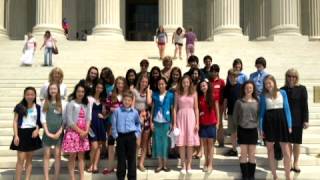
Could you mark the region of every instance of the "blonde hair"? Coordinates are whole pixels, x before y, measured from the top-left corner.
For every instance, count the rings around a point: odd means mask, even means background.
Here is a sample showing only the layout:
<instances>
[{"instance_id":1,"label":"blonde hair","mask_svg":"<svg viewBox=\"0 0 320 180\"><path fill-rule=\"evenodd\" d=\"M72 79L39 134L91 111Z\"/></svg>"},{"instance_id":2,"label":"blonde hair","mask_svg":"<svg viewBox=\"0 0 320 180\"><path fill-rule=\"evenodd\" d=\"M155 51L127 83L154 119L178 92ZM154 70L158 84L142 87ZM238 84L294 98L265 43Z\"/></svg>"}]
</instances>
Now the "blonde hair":
<instances>
[{"instance_id":1,"label":"blonde hair","mask_svg":"<svg viewBox=\"0 0 320 180\"><path fill-rule=\"evenodd\" d=\"M55 82L61 84L63 80L64 75L62 69L58 67L56 67L52 69L49 75L49 83L54 83L53 78L54 73L58 73L60 76L60 78L58 82Z\"/></svg>"},{"instance_id":2,"label":"blonde hair","mask_svg":"<svg viewBox=\"0 0 320 180\"><path fill-rule=\"evenodd\" d=\"M285 74L285 86L289 86L288 76L295 76L296 78L296 80L295 85L299 85L299 74L297 70L293 68L291 68L287 70Z\"/></svg>"}]
</instances>

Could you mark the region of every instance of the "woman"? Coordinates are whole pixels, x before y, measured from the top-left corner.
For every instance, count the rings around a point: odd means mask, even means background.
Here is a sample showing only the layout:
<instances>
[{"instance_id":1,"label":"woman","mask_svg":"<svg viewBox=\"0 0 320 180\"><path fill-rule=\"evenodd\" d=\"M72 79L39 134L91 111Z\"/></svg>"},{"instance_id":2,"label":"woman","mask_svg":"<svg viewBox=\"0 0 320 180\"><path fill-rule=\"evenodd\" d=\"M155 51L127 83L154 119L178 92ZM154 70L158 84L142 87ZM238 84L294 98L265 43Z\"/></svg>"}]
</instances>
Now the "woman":
<instances>
[{"instance_id":1,"label":"woman","mask_svg":"<svg viewBox=\"0 0 320 180\"><path fill-rule=\"evenodd\" d=\"M96 86L98 78L99 78L99 71L97 67L93 66L91 66L88 70L87 74L85 79L80 80L79 83L83 83L84 84L86 88L86 93L87 91L88 95L93 95L94 87Z\"/></svg>"},{"instance_id":2,"label":"woman","mask_svg":"<svg viewBox=\"0 0 320 180\"><path fill-rule=\"evenodd\" d=\"M165 52L165 46L168 41L167 33L165 31L163 27L164 26L160 26L157 30L156 35L156 41L159 51L161 61L162 60L164 56Z\"/></svg>"},{"instance_id":3,"label":"woman","mask_svg":"<svg viewBox=\"0 0 320 180\"><path fill-rule=\"evenodd\" d=\"M248 81L243 84L241 89L241 93L240 98L236 101L233 113L233 120L237 122L238 126L237 131L238 144L240 145L241 154L239 159L240 161L240 167L242 174L242 179L255 180L254 176L256 167L256 160L255 156L256 146L258 138L258 133L257 129L258 125L258 99L256 95L255 89L255 85L253 81Z\"/></svg>"},{"instance_id":4,"label":"woman","mask_svg":"<svg viewBox=\"0 0 320 180\"><path fill-rule=\"evenodd\" d=\"M303 129L307 129L309 125L308 120L309 120L308 101L308 96L307 91L305 86L299 84L299 72L295 69L289 69L285 75L285 86L281 88L286 91L288 98L292 119L292 132L289 140L290 144L291 156L293 156L293 164L291 167L291 171L298 173L300 173L299 163L300 147L302 143L302 139Z\"/></svg>"},{"instance_id":5,"label":"woman","mask_svg":"<svg viewBox=\"0 0 320 180\"><path fill-rule=\"evenodd\" d=\"M35 53L36 49L36 41L32 34L32 33L29 32L27 35L27 41L25 43L23 50L23 54L21 58L22 65L27 66L31 66L33 63L33 57Z\"/></svg>"},{"instance_id":6,"label":"woman","mask_svg":"<svg viewBox=\"0 0 320 180\"><path fill-rule=\"evenodd\" d=\"M158 89L158 81L160 80L161 76L161 71L159 67L158 66L154 66L154 68L153 66L150 72L150 89L153 91L157 91Z\"/></svg>"},{"instance_id":7,"label":"woman","mask_svg":"<svg viewBox=\"0 0 320 180\"><path fill-rule=\"evenodd\" d=\"M168 81L170 77L170 75L172 68L172 58L169 56L165 56L163 59L163 69L161 70L161 74L163 78L164 76L167 80Z\"/></svg>"},{"instance_id":8,"label":"woman","mask_svg":"<svg viewBox=\"0 0 320 180\"><path fill-rule=\"evenodd\" d=\"M182 59L182 49L183 45L184 37L183 31L181 27L178 27L174 33L172 37L172 42L175 46L174 55L173 59L175 59L178 57L176 56L179 51L179 59L183 60Z\"/></svg>"},{"instance_id":9,"label":"woman","mask_svg":"<svg viewBox=\"0 0 320 180\"><path fill-rule=\"evenodd\" d=\"M178 84L181 79L182 75L181 71L179 67L173 67L171 71L170 76L168 83L168 89L174 91L175 91Z\"/></svg>"},{"instance_id":10,"label":"woman","mask_svg":"<svg viewBox=\"0 0 320 180\"><path fill-rule=\"evenodd\" d=\"M278 179L276 172L276 169L274 155L274 142L280 142L281 149L283 154L285 175L287 180L291 180L290 173L290 151L289 144L290 134L292 131L292 122L290 109L286 92L278 89L275 78L271 75L267 75L264 80L264 86L262 95L260 96L259 109L259 128L262 134L265 138L268 152L268 156L269 164L274 179Z\"/></svg>"},{"instance_id":11,"label":"woman","mask_svg":"<svg viewBox=\"0 0 320 180\"><path fill-rule=\"evenodd\" d=\"M136 85L137 79L138 78L137 75L136 71L133 69L129 69L126 73L126 81L128 86L130 90L133 90L134 89Z\"/></svg>"},{"instance_id":12,"label":"woman","mask_svg":"<svg viewBox=\"0 0 320 180\"><path fill-rule=\"evenodd\" d=\"M44 58L44 66L52 66L52 54L55 47L56 49L56 41L52 36L50 31L46 31L44 35L44 41L40 49L41 50L45 45Z\"/></svg>"}]
</instances>

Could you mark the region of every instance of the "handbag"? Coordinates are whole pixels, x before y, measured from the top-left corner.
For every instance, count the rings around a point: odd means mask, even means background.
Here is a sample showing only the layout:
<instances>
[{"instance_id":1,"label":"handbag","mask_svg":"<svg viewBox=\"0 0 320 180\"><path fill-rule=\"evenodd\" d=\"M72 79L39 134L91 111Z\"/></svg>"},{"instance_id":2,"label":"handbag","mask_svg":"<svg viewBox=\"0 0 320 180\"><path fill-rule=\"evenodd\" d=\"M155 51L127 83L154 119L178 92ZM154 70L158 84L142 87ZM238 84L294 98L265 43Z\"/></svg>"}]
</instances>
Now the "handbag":
<instances>
[{"instance_id":1,"label":"handbag","mask_svg":"<svg viewBox=\"0 0 320 180\"><path fill-rule=\"evenodd\" d=\"M57 46L54 46L53 51L52 49L53 54L57 55L59 53L58 48Z\"/></svg>"}]
</instances>

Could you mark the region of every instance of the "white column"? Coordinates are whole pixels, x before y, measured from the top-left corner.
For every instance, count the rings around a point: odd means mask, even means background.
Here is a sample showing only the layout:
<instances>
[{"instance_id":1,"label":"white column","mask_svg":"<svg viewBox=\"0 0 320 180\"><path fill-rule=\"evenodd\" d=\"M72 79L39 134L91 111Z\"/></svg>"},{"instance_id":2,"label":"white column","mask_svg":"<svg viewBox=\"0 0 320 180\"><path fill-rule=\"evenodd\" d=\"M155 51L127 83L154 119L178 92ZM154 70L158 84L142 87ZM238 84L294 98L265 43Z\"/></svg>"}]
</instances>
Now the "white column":
<instances>
[{"instance_id":1,"label":"white column","mask_svg":"<svg viewBox=\"0 0 320 180\"><path fill-rule=\"evenodd\" d=\"M207 0L207 40L214 40L214 0Z\"/></svg>"},{"instance_id":2,"label":"white column","mask_svg":"<svg viewBox=\"0 0 320 180\"><path fill-rule=\"evenodd\" d=\"M162 25L166 31L169 35L173 33L178 27L183 27L183 0L159 0L159 25Z\"/></svg>"},{"instance_id":3,"label":"white column","mask_svg":"<svg viewBox=\"0 0 320 180\"><path fill-rule=\"evenodd\" d=\"M5 14L5 0L0 0L0 38L7 38L8 36L7 37L7 32L5 28L4 27L5 20L4 22L5 15L4 12Z\"/></svg>"},{"instance_id":4,"label":"white column","mask_svg":"<svg viewBox=\"0 0 320 180\"><path fill-rule=\"evenodd\" d=\"M114 39L124 39L122 32L122 30L120 27L120 0L96 0L96 25L93 30L93 35L103 36Z\"/></svg>"},{"instance_id":5,"label":"white column","mask_svg":"<svg viewBox=\"0 0 320 180\"><path fill-rule=\"evenodd\" d=\"M299 35L300 33L299 24L299 12L298 8L299 4L299 0L271 0L272 28L271 26L270 34L273 35Z\"/></svg>"},{"instance_id":6,"label":"white column","mask_svg":"<svg viewBox=\"0 0 320 180\"><path fill-rule=\"evenodd\" d=\"M309 30L309 34L310 40L320 40L320 0L309 0L309 25L310 23Z\"/></svg>"},{"instance_id":7,"label":"white column","mask_svg":"<svg viewBox=\"0 0 320 180\"><path fill-rule=\"evenodd\" d=\"M268 4L270 0L255 0L253 3L254 7L253 10L253 14L251 15L253 22L252 31L254 35L254 39L257 40L263 40L267 39L269 31L269 19L270 14L268 10L270 10L269 8L269 4Z\"/></svg>"},{"instance_id":8,"label":"white column","mask_svg":"<svg viewBox=\"0 0 320 180\"><path fill-rule=\"evenodd\" d=\"M240 1L238 0L214 0L214 35L241 35L242 31L240 27Z\"/></svg>"},{"instance_id":9,"label":"white column","mask_svg":"<svg viewBox=\"0 0 320 180\"><path fill-rule=\"evenodd\" d=\"M48 30L53 34L57 35L61 35L63 34L62 23L62 0L37 0L36 3L36 24L34 28L33 29L34 34L37 35L43 35L46 30Z\"/></svg>"}]
</instances>

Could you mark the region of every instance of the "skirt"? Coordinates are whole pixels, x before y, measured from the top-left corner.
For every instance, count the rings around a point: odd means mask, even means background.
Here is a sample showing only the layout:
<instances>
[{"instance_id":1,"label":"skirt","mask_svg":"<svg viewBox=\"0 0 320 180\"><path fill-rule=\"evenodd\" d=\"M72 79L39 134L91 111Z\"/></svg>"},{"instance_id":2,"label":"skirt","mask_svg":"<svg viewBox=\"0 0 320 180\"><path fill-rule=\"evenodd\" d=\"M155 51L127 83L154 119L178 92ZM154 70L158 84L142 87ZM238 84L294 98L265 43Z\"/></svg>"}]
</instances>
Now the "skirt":
<instances>
[{"instance_id":1,"label":"skirt","mask_svg":"<svg viewBox=\"0 0 320 180\"><path fill-rule=\"evenodd\" d=\"M284 114L284 109L273 109L271 110L267 110L265 114L263 125L263 131L265 136L265 140L269 142L289 142L289 137L290 137L287 123L286 118Z\"/></svg>"},{"instance_id":2,"label":"skirt","mask_svg":"<svg viewBox=\"0 0 320 180\"><path fill-rule=\"evenodd\" d=\"M239 126L238 125L237 132L238 144L243 144L256 145L258 140L258 133L257 128L243 128Z\"/></svg>"},{"instance_id":3,"label":"skirt","mask_svg":"<svg viewBox=\"0 0 320 180\"><path fill-rule=\"evenodd\" d=\"M295 144L302 144L302 137L303 131L303 127L292 127L292 133L290 135L289 142Z\"/></svg>"},{"instance_id":4,"label":"skirt","mask_svg":"<svg viewBox=\"0 0 320 180\"><path fill-rule=\"evenodd\" d=\"M166 159L168 158L169 142L169 138L167 135L168 132L170 128L170 123L160 123L154 122L154 129L152 143L152 154L153 158L161 158Z\"/></svg>"},{"instance_id":5,"label":"skirt","mask_svg":"<svg viewBox=\"0 0 320 180\"><path fill-rule=\"evenodd\" d=\"M41 148L42 148L42 142L39 136L35 138L32 138L32 135L33 131L37 128L26 128L24 129L18 128L18 131L19 143L17 147L14 143L14 137L10 146L11 151L12 150L15 150L23 152L29 152L37 150Z\"/></svg>"}]
</instances>

